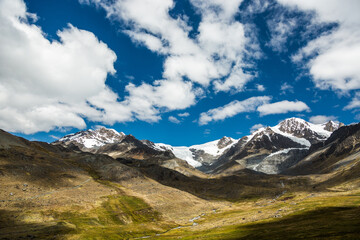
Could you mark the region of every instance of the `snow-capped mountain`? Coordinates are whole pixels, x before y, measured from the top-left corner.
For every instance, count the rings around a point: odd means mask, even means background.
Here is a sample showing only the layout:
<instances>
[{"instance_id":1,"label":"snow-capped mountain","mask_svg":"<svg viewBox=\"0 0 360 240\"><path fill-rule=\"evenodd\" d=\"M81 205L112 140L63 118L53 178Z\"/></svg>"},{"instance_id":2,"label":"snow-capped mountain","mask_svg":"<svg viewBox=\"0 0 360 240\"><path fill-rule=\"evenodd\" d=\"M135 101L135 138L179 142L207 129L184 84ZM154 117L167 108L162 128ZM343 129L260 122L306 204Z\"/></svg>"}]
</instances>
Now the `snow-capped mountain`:
<instances>
[{"instance_id":1,"label":"snow-capped mountain","mask_svg":"<svg viewBox=\"0 0 360 240\"><path fill-rule=\"evenodd\" d=\"M108 129L104 127L95 130L91 130L82 131L64 136L64 137L54 142L55 145L59 144L65 146L74 145L78 147L83 151L91 151L105 145L120 142L125 137L125 133L121 132L120 133L113 129Z\"/></svg>"},{"instance_id":2,"label":"snow-capped mountain","mask_svg":"<svg viewBox=\"0 0 360 240\"><path fill-rule=\"evenodd\" d=\"M299 118L290 118L284 120L277 125L273 127L260 128L247 137L247 142L253 141L259 141L263 136L267 136L271 142L277 139L277 135L281 135L283 137L288 138L289 141L297 144L303 148L309 148L313 144L326 140L332 133L334 131L338 129L341 123L337 123L330 121L328 123L320 124L313 124ZM272 146L275 148L278 146L276 144ZM332 131L325 130L330 128Z\"/></svg>"},{"instance_id":3,"label":"snow-capped mountain","mask_svg":"<svg viewBox=\"0 0 360 240\"><path fill-rule=\"evenodd\" d=\"M171 151L164 149L157 149L151 141L145 140L140 140L136 139L133 135L129 134L124 137L120 142L112 143L107 144L102 146L97 149L96 153L105 154L110 156L114 158L129 158L145 160L148 159L171 159L175 157Z\"/></svg>"},{"instance_id":4,"label":"snow-capped mountain","mask_svg":"<svg viewBox=\"0 0 360 240\"><path fill-rule=\"evenodd\" d=\"M326 123L320 124L313 124L305 121L305 120L298 118L290 118L281 122L276 126L272 128L275 131L280 131L283 133L291 134L292 136L305 139L309 142L307 145L313 144L317 142L326 140L331 134L334 131L339 128L340 124L330 121Z\"/></svg>"},{"instance_id":5,"label":"snow-capped mountain","mask_svg":"<svg viewBox=\"0 0 360 240\"><path fill-rule=\"evenodd\" d=\"M251 134L240 139L235 139L228 137L206 143L188 147L182 146L173 146L161 143L154 143L148 140L138 140L133 136L120 133L113 129L102 128L95 130L82 131L77 133L68 135L53 143L68 147L76 146L81 150L96 153L106 154L115 157L131 157L141 159L146 159L150 157L160 157L167 158L176 157L185 161L192 166L204 172L220 171L229 167L240 164L243 168L247 168L266 173L278 173L290 167L295 164L306 155L311 145L317 144L323 142L337 129L342 125L332 121L322 124L313 124L298 118L288 118L273 127L267 127L261 128Z\"/></svg>"},{"instance_id":6,"label":"snow-capped mountain","mask_svg":"<svg viewBox=\"0 0 360 240\"><path fill-rule=\"evenodd\" d=\"M213 141L198 145L194 145L189 147L183 146L173 146L166 144L160 143L156 143L155 146L159 149L166 149L172 151L176 157L186 161L189 164L194 167L198 168L212 165L216 159L233 146L238 140L232 139L234 138L224 136L224 137L218 140Z\"/></svg>"},{"instance_id":7,"label":"snow-capped mountain","mask_svg":"<svg viewBox=\"0 0 360 240\"><path fill-rule=\"evenodd\" d=\"M249 135L242 138L226 153L219 158L218 164L214 165L218 168L232 162L236 162L246 168L271 174L278 173L295 164L306 155L311 145L324 141L329 138L333 131L339 128L342 125L331 121L323 124L313 124L298 118L288 118L273 127L269 127L261 128Z\"/></svg>"},{"instance_id":8,"label":"snow-capped mountain","mask_svg":"<svg viewBox=\"0 0 360 240\"><path fill-rule=\"evenodd\" d=\"M175 158L172 152L167 149L159 149L153 142L146 140L138 140L132 134L126 135L122 132L120 133L113 129L108 129L103 127L96 130L89 130L67 135L51 144L60 145L64 147L71 148L76 147L82 151L108 155L114 158L121 158L147 159L151 158L156 159L160 158L167 159Z\"/></svg>"}]
</instances>

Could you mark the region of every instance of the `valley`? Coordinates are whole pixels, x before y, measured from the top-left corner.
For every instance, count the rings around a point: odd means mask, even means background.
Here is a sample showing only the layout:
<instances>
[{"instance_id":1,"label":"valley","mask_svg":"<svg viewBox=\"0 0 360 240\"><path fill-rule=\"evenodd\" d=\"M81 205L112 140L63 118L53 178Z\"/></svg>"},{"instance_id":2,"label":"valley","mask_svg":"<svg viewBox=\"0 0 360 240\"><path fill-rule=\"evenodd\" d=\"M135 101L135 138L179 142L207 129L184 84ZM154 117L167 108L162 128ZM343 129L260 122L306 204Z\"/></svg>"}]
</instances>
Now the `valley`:
<instances>
[{"instance_id":1,"label":"valley","mask_svg":"<svg viewBox=\"0 0 360 240\"><path fill-rule=\"evenodd\" d=\"M133 136L104 129L91 131L90 136L83 132L79 135L81 140L74 135L64 138L67 142L58 141L51 144L29 141L1 130L0 135L0 239L310 239L357 239L360 234L360 154L360 125L339 126L326 136L305 130L306 123L292 119L284 122L294 131L284 130L286 134L268 126L238 140L226 138L203 145L198 145L190 161L178 158L174 147L137 139ZM255 158L258 166L266 164L282 172L265 173L254 166ZM198 161L202 157L203 161L193 167L192 161ZM294 154L294 148L301 149L302 153ZM294 141L284 139L287 133ZM306 141L313 142L309 145L300 145ZM205 162L209 163L206 168L202 167ZM221 150L213 150L216 145Z\"/></svg>"}]
</instances>

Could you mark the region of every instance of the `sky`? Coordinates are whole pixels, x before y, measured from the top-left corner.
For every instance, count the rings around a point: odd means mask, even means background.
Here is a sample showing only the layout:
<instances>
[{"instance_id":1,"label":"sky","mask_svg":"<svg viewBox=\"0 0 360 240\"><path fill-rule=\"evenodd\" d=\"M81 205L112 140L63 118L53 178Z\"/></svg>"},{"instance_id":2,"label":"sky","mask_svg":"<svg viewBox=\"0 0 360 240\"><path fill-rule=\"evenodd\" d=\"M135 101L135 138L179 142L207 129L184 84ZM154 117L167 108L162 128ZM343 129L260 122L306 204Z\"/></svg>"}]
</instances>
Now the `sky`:
<instances>
[{"instance_id":1,"label":"sky","mask_svg":"<svg viewBox=\"0 0 360 240\"><path fill-rule=\"evenodd\" d=\"M116 0L0 0L0 128L31 140L51 142L67 134L88 129L94 129L104 126L143 139L170 144L175 146L199 144L228 136L237 139L262 126L272 126L289 117L298 117L314 123L321 123L333 120L348 124L360 121L360 0Z\"/></svg>"}]
</instances>

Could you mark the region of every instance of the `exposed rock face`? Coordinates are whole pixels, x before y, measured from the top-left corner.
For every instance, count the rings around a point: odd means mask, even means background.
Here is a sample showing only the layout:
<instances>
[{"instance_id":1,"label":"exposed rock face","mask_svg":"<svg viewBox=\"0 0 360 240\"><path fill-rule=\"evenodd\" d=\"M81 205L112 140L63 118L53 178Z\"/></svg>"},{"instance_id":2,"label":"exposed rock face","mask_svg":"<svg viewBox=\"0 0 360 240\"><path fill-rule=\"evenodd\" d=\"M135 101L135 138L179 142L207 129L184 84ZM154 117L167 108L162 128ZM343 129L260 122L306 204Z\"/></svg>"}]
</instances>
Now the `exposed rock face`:
<instances>
[{"instance_id":1,"label":"exposed rock face","mask_svg":"<svg viewBox=\"0 0 360 240\"><path fill-rule=\"evenodd\" d=\"M213 161L217 159L217 158L216 154L215 156L208 153L203 150L200 149L190 148L190 152L191 151L194 158L197 161L204 165L210 165L214 162Z\"/></svg>"},{"instance_id":2,"label":"exposed rock face","mask_svg":"<svg viewBox=\"0 0 360 240\"><path fill-rule=\"evenodd\" d=\"M226 165L233 167L235 162L246 168L270 174L275 174L285 170L300 161L308 152L308 150L312 144L320 144L328 139L334 129L338 129L340 124L331 121L325 124L313 124L298 118L289 118L279 123L278 126L262 128L254 132L252 135L241 138L234 146L220 157L216 163L212 165L212 170L216 172L223 171Z\"/></svg>"},{"instance_id":3,"label":"exposed rock face","mask_svg":"<svg viewBox=\"0 0 360 240\"><path fill-rule=\"evenodd\" d=\"M327 122L329 123L319 125L310 123L298 118L290 118L283 121L278 125L281 132L287 133L299 138L303 138L307 140L312 144L326 140L330 135L334 131L339 128L339 124L332 121Z\"/></svg>"},{"instance_id":4,"label":"exposed rock face","mask_svg":"<svg viewBox=\"0 0 360 240\"><path fill-rule=\"evenodd\" d=\"M83 131L66 136L51 144L60 145L73 150L77 148L82 151L90 152L94 153L105 154L115 158L122 157L130 157L138 159L144 159L153 157L169 159L175 157L172 152L166 149L157 148L155 144L147 140L140 141L131 135L126 135L123 133L119 133L115 130L111 129L102 128L94 130Z\"/></svg>"},{"instance_id":5,"label":"exposed rock face","mask_svg":"<svg viewBox=\"0 0 360 240\"><path fill-rule=\"evenodd\" d=\"M111 129L101 128L97 130L89 130L69 135L53 143L61 145L73 150L79 150L97 153L106 154L115 158L127 158L144 159L155 158L168 159L176 157L185 161L192 166L204 172L220 172L228 165L240 164L244 168L248 168L257 171L274 174L285 170L295 164L303 158L306 153L311 152L319 146L323 146L324 142L331 135L332 131L336 130L342 125L332 121L322 124L313 124L298 118L288 118L273 127L261 128L250 135L237 140L228 137L224 137L218 140L198 145L194 145L189 147L174 147L170 145L154 143L148 140L138 140L134 136L121 133Z\"/></svg>"},{"instance_id":6,"label":"exposed rock face","mask_svg":"<svg viewBox=\"0 0 360 240\"><path fill-rule=\"evenodd\" d=\"M121 142L111 144L107 144L99 148L95 153L105 154L115 158L124 157L128 157L138 159L158 158L162 158L166 159L175 158L174 154L171 151L167 150L158 149L151 146L155 146L154 143L147 140L144 142L137 139L131 135L126 135Z\"/></svg>"},{"instance_id":7,"label":"exposed rock face","mask_svg":"<svg viewBox=\"0 0 360 240\"><path fill-rule=\"evenodd\" d=\"M324 129L328 131L332 132L345 125L342 123L336 123L332 121L330 121L326 123L324 127Z\"/></svg>"},{"instance_id":8,"label":"exposed rock face","mask_svg":"<svg viewBox=\"0 0 360 240\"><path fill-rule=\"evenodd\" d=\"M217 144L218 148L220 149L224 148L228 146L234 142L232 138L224 136L224 137L219 140Z\"/></svg>"},{"instance_id":9,"label":"exposed rock face","mask_svg":"<svg viewBox=\"0 0 360 240\"><path fill-rule=\"evenodd\" d=\"M300 151L304 152L307 146L275 132L269 127L267 127L254 133L252 137L244 137L226 153L220 157L218 166L217 167L229 161L235 161L245 167L243 168L249 168L253 170L272 174L280 172L281 165L286 166L288 165L282 162L295 163L303 157L303 154L298 157L294 154L287 159L286 155L290 152L285 152L282 154L276 155L272 158L267 159L272 153L276 153L285 149L303 149ZM275 162L274 158L278 158Z\"/></svg>"},{"instance_id":10,"label":"exposed rock face","mask_svg":"<svg viewBox=\"0 0 360 240\"><path fill-rule=\"evenodd\" d=\"M283 171L296 164L300 160L305 157L307 153L307 149L295 149L297 148L291 149L287 149L273 153L265 157L253 170L270 174L277 174Z\"/></svg>"},{"instance_id":11,"label":"exposed rock face","mask_svg":"<svg viewBox=\"0 0 360 240\"><path fill-rule=\"evenodd\" d=\"M302 174L323 173L327 173L331 172L336 171L340 168L346 166L353 167L358 165L353 161L357 161L360 149L360 123L357 124L346 126L341 127L335 131L327 140L319 144L313 145L310 150L310 154L306 158L302 159L299 163L289 169L284 172L290 174Z\"/></svg>"}]
</instances>

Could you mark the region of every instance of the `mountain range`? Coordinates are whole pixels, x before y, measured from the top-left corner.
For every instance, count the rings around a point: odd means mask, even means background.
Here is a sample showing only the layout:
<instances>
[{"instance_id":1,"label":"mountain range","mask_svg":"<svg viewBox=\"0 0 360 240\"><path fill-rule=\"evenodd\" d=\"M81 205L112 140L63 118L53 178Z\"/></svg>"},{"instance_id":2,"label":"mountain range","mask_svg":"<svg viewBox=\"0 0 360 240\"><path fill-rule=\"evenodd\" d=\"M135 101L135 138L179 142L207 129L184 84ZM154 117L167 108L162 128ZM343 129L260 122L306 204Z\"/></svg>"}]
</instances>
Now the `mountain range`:
<instances>
[{"instance_id":1,"label":"mountain range","mask_svg":"<svg viewBox=\"0 0 360 240\"><path fill-rule=\"evenodd\" d=\"M181 238L194 239L359 239L360 168L360 123L346 126L332 121L321 124L313 124L298 118L289 118L272 127L263 127L239 139L227 137L206 143L187 147L182 147L142 140L115 130L103 128L83 131L65 136L51 144L27 140L0 130L0 215L0 239L176 239Z\"/></svg>"},{"instance_id":2,"label":"mountain range","mask_svg":"<svg viewBox=\"0 0 360 240\"><path fill-rule=\"evenodd\" d=\"M311 145L323 142L336 130L343 124L330 121L323 124L313 124L298 118L289 118L272 127L264 127L254 131L251 135L236 139L225 136L221 139L201 144L188 147L178 146L173 146L161 143L154 143L148 140L139 140L131 135L125 135L123 132L119 133L113 129L100 128L96 130L88 130L68 135L52 143L55 145L61 145L65 147L78 147L80 150L95 153L107 154L112 157L130 157L139 159L143 159L149 157L159 157L178 158L185 161L192 166L206 173L210 173L222 171L228 171L235 166L238 170L239 166L268 174L274 174L279 173L294 165L304 157L308 152Z\"/></svg>"}]
</instances>

